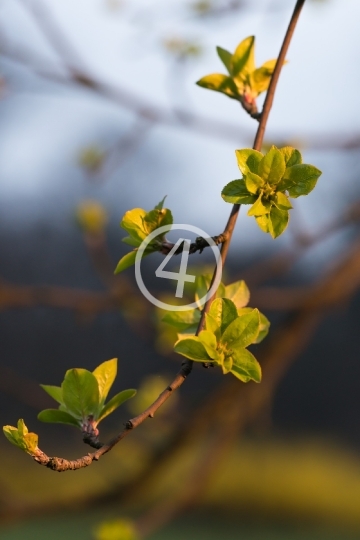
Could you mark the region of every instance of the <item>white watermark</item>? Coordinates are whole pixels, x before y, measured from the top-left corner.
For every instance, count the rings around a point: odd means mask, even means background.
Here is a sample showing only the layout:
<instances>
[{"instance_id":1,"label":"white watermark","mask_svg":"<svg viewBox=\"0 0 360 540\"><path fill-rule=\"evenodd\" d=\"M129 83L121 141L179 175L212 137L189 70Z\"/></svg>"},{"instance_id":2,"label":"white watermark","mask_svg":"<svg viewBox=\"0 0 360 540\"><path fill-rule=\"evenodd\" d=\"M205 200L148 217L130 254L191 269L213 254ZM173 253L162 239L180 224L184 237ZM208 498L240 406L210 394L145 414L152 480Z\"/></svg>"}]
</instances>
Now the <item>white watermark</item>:
<instances>
[{"instance_id":1,"label":"white watermark","mask_svg":"<svg viewBox=\"0 0 360 540\"><path fill-rule=\"evenodd\" d=\"M135 262L135 275L138 286L144 296L156 306L162 309L170 311L185 311L196 308L205 303L207 299L215 293L221 281L222 271L222 263L219 250L212 238L208 236L206 232L194 226L183 224L173 224L160 227L152 232L144 239L137 252ZM146 287L142 278L141 271L141 261L148 244L156 237L166 234L171 230L177 230L188 231L206 239L214 255L216 263L216 272L214 281L209 291L201 298L197 302L193 302L185 305L176 305L168 304L158 299L151 294ZM160 278L165 279L171 279L177 281L175 297L182 298L184 289L185 282L195 283L196 275L186 274L191 240L180 237L156 270L155 275ZM182 243L183 248L180 254L181 258L179 272L165 271L165 267Z\"/></svg>"}]
</instances>

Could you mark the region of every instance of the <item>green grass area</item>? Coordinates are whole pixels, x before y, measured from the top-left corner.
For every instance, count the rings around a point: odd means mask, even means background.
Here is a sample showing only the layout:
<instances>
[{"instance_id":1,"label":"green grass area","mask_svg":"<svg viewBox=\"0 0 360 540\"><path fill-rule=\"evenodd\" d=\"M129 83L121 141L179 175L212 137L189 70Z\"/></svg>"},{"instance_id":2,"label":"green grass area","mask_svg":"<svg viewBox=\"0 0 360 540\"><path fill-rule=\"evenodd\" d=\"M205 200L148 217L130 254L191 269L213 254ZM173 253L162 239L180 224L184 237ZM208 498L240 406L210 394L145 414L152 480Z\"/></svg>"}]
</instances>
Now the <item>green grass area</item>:
<instances>
[{"instance_id":1,"label":"green grass area","mask_svg":"<svg viewBox=\"0 0 360 540\"><path fill-rule=\"evenodd\" d=\"M203 514L198 516L184 517L151 537L151 540L273 540L358 540L360 534L341 531L305 528L292 526L276 526L272 524L264 524L260 526L236 523L233 519L226 520L219 517L209 517ZM89 540L93 538L92 531L95 525L101 520L108 517L98 513L90 515L82 514L75 517L60 516L53 518L30 521L0 529L0 540Z\"/></svg>"}]
</instances>

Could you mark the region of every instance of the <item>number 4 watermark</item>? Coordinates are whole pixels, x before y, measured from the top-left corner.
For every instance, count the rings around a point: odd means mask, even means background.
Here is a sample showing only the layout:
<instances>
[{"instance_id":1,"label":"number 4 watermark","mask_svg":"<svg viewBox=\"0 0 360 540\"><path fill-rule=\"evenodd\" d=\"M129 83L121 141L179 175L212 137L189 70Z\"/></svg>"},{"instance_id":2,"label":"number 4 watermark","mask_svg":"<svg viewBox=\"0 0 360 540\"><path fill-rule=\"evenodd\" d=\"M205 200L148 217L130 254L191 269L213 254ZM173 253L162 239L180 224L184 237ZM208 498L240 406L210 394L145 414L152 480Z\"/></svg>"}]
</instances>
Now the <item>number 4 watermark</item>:
<instances>
[{"instance_id":1,"label":"number 4 watermark","mask_svg":"<svg viewBox=\"0 0 360 540\"><path fill-rule=\"evenodd\" d=\"M222 264L219 250L212 238L204 231L194 226L183 224L173 224L160 227L147 236L140 246L137 252L135 262L135 276L139 288L145 297L157 307L170 311L185 311L196 308L205 303L207 299L215 293L221 281L222 268ZM171 230L179 230L191 232L206 239L214 255L216 263L216 273L215 278L208 293L195 302L184 305L176 305L168 304L158 299L151 294L146 287L142 278L141 271L141 261L148 244L156 237L166 234ZM190 245L190 240L182 238L180 238L175 244L156 270L155 275L160 278L167 279L171 279L177 281L175 297L179 298L183 298L184 288L185 282L195 282L196 277L186 273L187 269ZM182 244L181 258L179 272L165 271L165 267Z\"/></svg>"},{"instance_id":2,"label":"number 4 watermark","mask_svg":"<svg viewBox=\"0 0 360 540\"><path fill-rule=\"evenodd\" d=\"M190 240L181 238L177 240L177 241L155 272L155 275L160 278L171 279L177 281L177 286L175 296L182 299L184 288L185 282L195 282L195 276L187 274L186 271L188 263L189 252L190 248ZM163 269L182 244L182 248L180 266L179 272L165 271Z\"/></svg>"}]
</instances>

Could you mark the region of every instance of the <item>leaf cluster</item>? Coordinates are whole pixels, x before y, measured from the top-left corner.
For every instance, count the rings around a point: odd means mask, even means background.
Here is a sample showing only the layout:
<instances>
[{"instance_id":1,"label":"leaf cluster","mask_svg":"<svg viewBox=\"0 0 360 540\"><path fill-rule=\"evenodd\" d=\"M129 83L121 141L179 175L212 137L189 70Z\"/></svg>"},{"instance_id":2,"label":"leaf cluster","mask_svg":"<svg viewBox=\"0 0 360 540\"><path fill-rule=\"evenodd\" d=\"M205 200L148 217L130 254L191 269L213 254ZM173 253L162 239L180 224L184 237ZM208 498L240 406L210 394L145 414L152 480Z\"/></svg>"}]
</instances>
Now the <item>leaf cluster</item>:
<instances>
[{"instance_id":1,"label":"leaf cluster","mask_svg":"<svg viewBox=\"0 0 360 540\"><path fill-rule=\"evenodd\" d=\"M121 240L135 249L120 259L115 270L116 275L135 263L136 256L138 249L147 236L160 227L173 224L173 217L171 211L163 207L165 198L149 212L140 208L136 208L126 212L120 224L121 227L126 230L129 235ZM143 256L147 256L151 253L161 250L162 243L165 239L164 235L160 235L151 240L147 246Z\"/></svg>"},{"instance_id":2,"label":"leaf cluster","mask_svg":"<svg viewBox=\"0 0 360 540\"><path fill-rule=\"evenodd\" d=\"M250 344L259 343L267 335L270 324L267 318L256 309L246 307L250 298L250 293L244 281L239 281L226 286L221 282L217 291L217 297L212 304L209 312L206 316L205 329L197 337L195 334L201 315L199 299L203 297L209 288L211 275L197 277L195 298L198 303L198 308L192 310L179 312L167 312L162 320L172 326L177 330L179 338L174 347L174 351L194 361L214 363L214 365L221 366L224 374L231 372L244 383L250 380L261 381L261 369L254 356L246 349Z\"/></svg>"},{"instance_id":3,"label":"leaf cluster","mask_svg":"<svg viewBox=\"0 0 360 540\"><path fill-rule=\"evenodd\" d=\"M59 405L58 409L45 409L38 414L38 419L44 422L70 424L82 429L87 426L90 419L93 429L97 426L99 422L111 413L127 400L131 398L136 394L136 390L132 389L123 390L114 396L105 404L106 399L117 374L117 359L111 359L99 365L93 372L80 368L76 368L68 370L60 387L48 385L40 385Z\"/></svg>"},{"instance_id":4,"label":"leaf cluster","mask_svg":"<svg viewBox=\"0 0 360 540\"><path fill-rule=\"evenodd\" d=\"M294 198L309 194L314 188L322 172L312 165L302 163L302 157L299 151L289 146L278 149L273 145L265 155L253 149L246 149L236 150L236 155L239 168L243 175L242 179L235 180L226 185L222 192L222 198L227 202L234 204L252 204L248 212L248 216L254 216L259 227L274 238L278 237L286 229L289 219L289 210L293 208L288 197Z\"/></svg>"},{"instance_id":5,"label":"leaf cluster","mask_svg":"<svg viewBox=\"0 0 360 540\"><path fill-rule=\"evenodd\" d=\"M210 74L200 79L196 84L204 88L220 92L233 99L240 101L244 108L251 113L256 111L256 99L258 95L267 90L276 64L276 59L270 60L266 62L260 67L256 69L255 62L255 36L249 36L240 43L233 54L221 47L217 47L217 52L221 60L228 71L228 75L217 73Z\"/></svg>"},{"instance_id":6,"label":"leaf cluster","mask_svg":"<svg viewBox=\"0 0 360 540\"><path fill-rule=\"evenodd\" d=\"M17 424L17 428L13 426L7 425L3 427L3 431L5 436L10 442L24 451L29 454L33 456L37 455L39 451L38 446L38 435L31 432L29 433L27 426L25 424L23 419L19 419Z\"/></svg>"}]
</instances>

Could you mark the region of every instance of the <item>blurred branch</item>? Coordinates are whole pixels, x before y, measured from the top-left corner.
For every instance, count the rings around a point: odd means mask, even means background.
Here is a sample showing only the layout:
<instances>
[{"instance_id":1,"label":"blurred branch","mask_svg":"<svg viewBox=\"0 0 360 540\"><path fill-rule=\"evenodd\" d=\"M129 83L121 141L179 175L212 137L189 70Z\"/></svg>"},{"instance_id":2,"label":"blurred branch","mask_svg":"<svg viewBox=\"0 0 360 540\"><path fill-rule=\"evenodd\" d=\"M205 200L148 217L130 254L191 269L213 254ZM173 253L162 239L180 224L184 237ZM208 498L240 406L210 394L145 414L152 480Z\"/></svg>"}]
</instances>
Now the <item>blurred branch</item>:
<instances>
[{"instance_id":1,"label":"blurred branch","mask_svg":"<svg viewBox=\"0 0 360 540\"><path fill-rule=\"evenodd\" d=\"M33 18L39 30L57 53L67 74L63 73L61 69L57 72L47 59L43 59L31 51L23 49L19 46L10 47L3 38L1 46L1 56L31 69L39 75L55 82L87 90L111 101L132 112L140 118L153 123L158 123L174 127L182 127L212 137L237 141L243 138L251 141L251 134L249 130L222 121L204 117L184 109L169 110L150 102L119 86L98 80L89 70L68 37L64 35L53 15L44 3L24 0L18 0ZM360 148L360 134L350 135L337 133L331 134L297 135L295 139L304 141L305 145L314 149L329 150L337 149L350 150ZM291 134L279 134L273 133L271 139L289 142L295 137Z\"/></svg>"}]
</instances>

